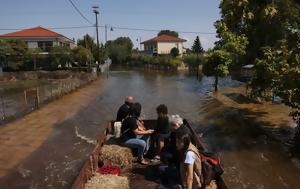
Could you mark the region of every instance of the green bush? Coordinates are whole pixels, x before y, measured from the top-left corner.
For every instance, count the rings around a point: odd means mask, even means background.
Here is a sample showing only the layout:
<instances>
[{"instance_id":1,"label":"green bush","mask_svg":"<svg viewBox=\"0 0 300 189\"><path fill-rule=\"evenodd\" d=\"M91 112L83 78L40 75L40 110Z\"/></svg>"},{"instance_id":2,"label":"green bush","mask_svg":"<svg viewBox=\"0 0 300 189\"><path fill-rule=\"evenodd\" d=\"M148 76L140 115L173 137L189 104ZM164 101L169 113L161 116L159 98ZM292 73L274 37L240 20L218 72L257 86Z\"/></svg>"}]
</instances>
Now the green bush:
<instances>
[{"instance_id":1,"label":"green bush","mask_svg":"<svg viewBox=\"0 0 300 189\"><path fill-rule=\"evenodd\" d=\"M184 63L186 64L190 67L196 67L200 65L201 64L203 64L204 60L203 55L199 54L200 55L194 54L187 54L189 55L185 55L183 58Z\"/></svg>"},{"instance_id":2,"label":"green bush","mask_svg":"<svg viewBox=\"0 0 300 189\"><path fill-rule=\"evenodd\" d=\"M152 56L144 54L138 53L133 53L131 56L131 58L129 64L132 66L140 66L149 65L161 67L170 67L175 68L181 65L182 61L182 59L180 58L174 58L170 56Z\"/></svg>"},{"instance_id":3,"label":"green bush","mask_svg":"<svg viewBox=\"0 0 300 189\"><path fill-rule=\"evenodd\" d=\"M170 62L170 66L173 67L177 67L181 65L182 63L182 59L180 58L173 58L175 59L171 59Z\"/></svg>"},{"instance_id":4,"label":"green bush","mask_svg":"<svg viewBox=\"0 0 300 189\"><path fill-rule=\"evenodd\" d=\"M170 54L172 57L177 58L175 57L179 56L179 49L175 47L171 49Z\"/></svg>"}]
</instances>

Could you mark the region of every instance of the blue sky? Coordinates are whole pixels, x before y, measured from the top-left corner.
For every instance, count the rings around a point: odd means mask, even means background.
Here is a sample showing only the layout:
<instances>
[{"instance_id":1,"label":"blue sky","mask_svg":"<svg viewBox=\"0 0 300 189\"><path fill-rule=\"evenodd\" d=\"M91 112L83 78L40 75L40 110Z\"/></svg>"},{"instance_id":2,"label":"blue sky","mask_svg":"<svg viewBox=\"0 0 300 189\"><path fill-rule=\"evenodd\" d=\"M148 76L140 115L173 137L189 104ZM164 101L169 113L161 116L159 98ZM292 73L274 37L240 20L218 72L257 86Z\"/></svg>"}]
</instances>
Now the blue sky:
<instances>
[{"instance_id":1,"label":"blue sky","mask_svg":"<svg viewBox=\"0 0 300 189\"><path fill-rule=\"evenodd\" d=\"M213 23L220 17L218 7L220 0L127 0L72 0L85 16L94 23L95 18L92 12L91 6L96 5L100 6L100 25L108 24L112 26L136 28L157 29L169 29L177 31L216 32ZM84 26L91 25L77 13L68 0L1 0L0 13L0 29L7 28L28 28L37 26L52 27ZM108 31L108 40L114 39L120 36L127 36L131 38L137 48L139 43L135 40L139 38L146 40L156 35L158 32L140 31L133 31L114 29L114 31ZM85 28L83 29L61 29L53 30L70 38L78 39L87 33L94 37L96 36L95 28ZM213 47L213 42L217 40L215 35L198 34L205 49ZM189 48L197 34L189 34L183 33L179 36L188 40L185 46ZM100 28L100 40L104 43L104 29ZM11 32L0 30L0 34Z\"/></svg>"}]
</instances>

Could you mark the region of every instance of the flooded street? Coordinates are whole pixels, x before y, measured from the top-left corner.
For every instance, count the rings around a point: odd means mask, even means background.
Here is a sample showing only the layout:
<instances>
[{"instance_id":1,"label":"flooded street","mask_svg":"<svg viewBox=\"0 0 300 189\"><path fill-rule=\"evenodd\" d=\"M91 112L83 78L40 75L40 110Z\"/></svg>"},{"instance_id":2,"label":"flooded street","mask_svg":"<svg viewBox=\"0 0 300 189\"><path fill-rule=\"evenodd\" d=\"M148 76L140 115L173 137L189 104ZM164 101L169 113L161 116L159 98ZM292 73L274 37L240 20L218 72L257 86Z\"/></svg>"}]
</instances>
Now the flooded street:
<instances>
[{"instance_id":1,"label":"flooded street","mask_svg":"<svg viewBox=\"0 0 300 189\"><path fill-rule=\"evenodd\" d=\"M291 158L286 149L288 138L293 135L291 119L287 116L289 111L285 106L273 104L256 104L248 101L243 96L243 90L242 83L224 77L220 82L222 93L213 95L212 90L213 79L204 77L200 82L187 74L170 73L158 71L111 71L109 77L101 77L90 85L45 106L39 110L11 123L0 127L0 189L32 188L46 188L61 189L70 187L92 148L99 134L106 126L107 121L114 119L118 108L123 102L125 96L132 95L143 107L143 118L152 119L156 118L155 108L162 102L168 106L170 114L178 114L188 119L198 133L202 133L205 141L212 150L220 152L225 168L224 178L229 187L235 189L246 188L269 189L295 189L300 187L300 164L295 158Z\"/></svg>"}]
</instances>

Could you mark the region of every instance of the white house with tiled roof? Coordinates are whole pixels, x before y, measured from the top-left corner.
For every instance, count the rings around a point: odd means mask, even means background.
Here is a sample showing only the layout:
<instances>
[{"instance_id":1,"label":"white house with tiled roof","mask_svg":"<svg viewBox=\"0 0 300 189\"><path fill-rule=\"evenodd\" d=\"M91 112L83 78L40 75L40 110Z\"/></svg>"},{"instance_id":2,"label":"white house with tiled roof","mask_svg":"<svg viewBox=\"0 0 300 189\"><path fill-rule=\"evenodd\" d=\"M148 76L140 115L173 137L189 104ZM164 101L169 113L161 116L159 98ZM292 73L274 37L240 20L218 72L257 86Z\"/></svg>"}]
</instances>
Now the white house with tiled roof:
<instances>
[{"instance_id":1,"label":"white house with tiled roof","mask_svg":"<svg viewBox=\"0 0 300 189\"><path fill-rule=\"evenodd\" d=\"M144 52L147 54L152 54L150 55L159 54L157 55L166 54L170 54L171 49L175 47L178 48L179 52L180 56L181 55L184 53L184 49L183 44L187 40L176 37L167 35L161 35L145 41L141 43L144 45Z\"/></svg>"},{"instance_id":2,"label":"white house with tiled roof","mask_svg":"<svg viewBox=\"0 0 300 189\"><path fill-rule=\"evenodd\" d=\"M10 33L0 35L0 39L20 39L24 41L25 41L28 46L28 48L39 48L43 51L45 52L49 52L50 48L54 46L68 46L72 48L76 46L75 42L72 40L64 36L63 35L50 30L39 26L40 27L36 27L22 30Z\"/></svg>"}]
</instances>

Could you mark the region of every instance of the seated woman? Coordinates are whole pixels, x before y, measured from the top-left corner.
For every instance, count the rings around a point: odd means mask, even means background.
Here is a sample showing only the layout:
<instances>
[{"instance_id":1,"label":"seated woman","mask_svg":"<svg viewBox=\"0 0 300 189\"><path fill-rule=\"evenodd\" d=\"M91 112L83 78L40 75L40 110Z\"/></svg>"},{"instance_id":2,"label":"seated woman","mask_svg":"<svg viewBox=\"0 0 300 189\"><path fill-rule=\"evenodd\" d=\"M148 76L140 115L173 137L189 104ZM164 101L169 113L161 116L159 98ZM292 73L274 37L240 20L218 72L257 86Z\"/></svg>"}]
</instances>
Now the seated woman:
<instances>
[{"instance_id":1,"label":"seated woman","mask_svg":"<svg viewBox=\"0 0 300 189\"><path fill-rule=\"evenodd\" d=\"M157 124L158 142L158 147L157 154L159 154L155 156L155 160L156 159L160 160L160 154L162 149L164 148L166 139L168 139L170 135L170 130L168 114L168 109L166 105L162 104L156 108L156 109L158 117L157 120Z\"/></svg>"},{"instance_id":2,"label":"seated woman","mask_svg":"<svg viewBox=\"0 0 300 189\"><path fill-rule=\"evenodd\" d=\"M139 118L141 117L137 117L137 123L139 132L140 131L146 131L147 130L144 125L144 122Z\"/></svg>"},{"instance_id":3,"label":"seated woman","mask_svg":"<svg viewBox=\"0 0 300 189\"><path fill-rule=\"evenodd\" d=\"M138 161L142 164L146 165L150 163L143 159L143 157L145 152L149 149L149 136L155 131L153 130L140 130L138 124L138 120L140 116L141 112L141 105L138 103L134 103L136 104L133 104L130 111L130 115L125 119L123 120L121 130L121 137L122 143L126 146L130 148L137 148L138 150Z\"/></svg>"},{"instance_id":4,"label":"seated woman","mask_svg":"<svg viewBox=\"0 0 300 189\"><path fill-rule=\"evenodd\" d=\"M201 174L201 158L198 152L198 150L191 142L191 140L188 134L184 133L180 133L180 134L176 136L176 145L180 155L180 172L184 188L188 189L201 188L201 180L200 182Z\"/></svg>"}]
</instances>

